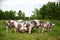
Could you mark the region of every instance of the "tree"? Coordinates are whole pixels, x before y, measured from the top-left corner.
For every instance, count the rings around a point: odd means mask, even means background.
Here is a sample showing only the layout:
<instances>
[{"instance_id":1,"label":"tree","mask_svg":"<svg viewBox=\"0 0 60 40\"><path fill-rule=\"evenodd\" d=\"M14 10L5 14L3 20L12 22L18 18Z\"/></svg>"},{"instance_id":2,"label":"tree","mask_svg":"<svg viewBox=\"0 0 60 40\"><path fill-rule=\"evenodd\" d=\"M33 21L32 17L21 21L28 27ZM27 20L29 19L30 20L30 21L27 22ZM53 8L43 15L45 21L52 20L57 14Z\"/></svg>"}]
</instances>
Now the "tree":
<instances>
[{"instance_id":1,"label":"tree","mask_svg":"<svg viewBox=\"0 0 60 40\"><path fill-rule=\"evenodd\" d=\"M40 12L40 10L36 8L35 9L35 10L31 12L35 13L31 16L35 19L40 19L41 17L39 10Z\"/></svg>"},{"instance_id":2,"label":"tree","mask_svg":"<svg viewBox=\"0 0 60 40\"><path fill-rule=\"evenodd\" d=\"M3 16L4 13L1 9L0 12L0 19L1 19L5 18L3 17L4 15Z\"/></svg>"},{"instance_id":3,"label":"tree","mask_svg":"<svg viewBox=\"0 0 60 40\"><path fill-rule=\"evenodd\" d=\"M40 9L34 8L36 9L32 12L35 13L30 17L32 18L39 19L43 18L41 19L51 19L60 20L59 16L60 18L60 4L53 2L49 2L45 5L43 5Z\"/></svg>"},{"instance_id":4,"label":"tree","mask_svg":"<svg viewBox=\"0 0 60 40\"><path fill-rule=\"evenodd\" d=\"M22 19L25 20L25 13L23 11L22 15Z\"/></svg>"},{"instance_id":5,"label":"tree","mask_svg":"<svg viewBox=\"0 0 60 40\"><path fill-rule=\"evenodd\" d=\"M9 13L9 19L15 19L15 14L16 12L12 10L10 10Z\"/></svg>"},{"instance_id":6,"label":"tree","mask_svg":"<svg viewBox=\"0 0 60 40\"><path fill-rule=\"evenodd\" d=\"M5 19L8 20L9 18L9 12L7 11L5 11Z\"/></svg>"},{"instance_id":7,"label":"tree","mask_svg":"<svg viewBox=\"0 0 60 40\"><path fill-rule=\"evenodd\" d=\"M22 19L22 12L23 11L19 10L18 15L19 19Z\"/></svg>"}]
</instances>

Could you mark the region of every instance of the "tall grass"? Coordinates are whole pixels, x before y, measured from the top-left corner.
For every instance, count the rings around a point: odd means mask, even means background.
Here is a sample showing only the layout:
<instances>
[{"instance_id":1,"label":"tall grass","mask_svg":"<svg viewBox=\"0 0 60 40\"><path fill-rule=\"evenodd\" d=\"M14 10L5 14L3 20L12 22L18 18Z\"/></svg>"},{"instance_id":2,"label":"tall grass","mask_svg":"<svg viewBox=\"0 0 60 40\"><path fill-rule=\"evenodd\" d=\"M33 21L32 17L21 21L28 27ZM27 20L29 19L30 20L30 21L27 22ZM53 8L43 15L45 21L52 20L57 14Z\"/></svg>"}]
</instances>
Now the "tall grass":
<instances>
[{"instance_id":1,"label":"tall grass","mask_svg":"<svg viewBox=\"0 0 60 40\"><path fill-rule=\"evenodd\" d=\"M32 30L32 34L30 34L27 32L23 33L17 32L15 34L14 29L9 29L8 33L7 31L6 33L6 25L5 27L6 23L6 20L0 20L0 40L60 40L60 21L56 20L41 20L42 22L49 21L50 21L56 25L54 26L52 31L50 32L42 32L44 33L40 32L41 33L36 32L36 29L34 29Z\"/></svg>"}]
</instances>

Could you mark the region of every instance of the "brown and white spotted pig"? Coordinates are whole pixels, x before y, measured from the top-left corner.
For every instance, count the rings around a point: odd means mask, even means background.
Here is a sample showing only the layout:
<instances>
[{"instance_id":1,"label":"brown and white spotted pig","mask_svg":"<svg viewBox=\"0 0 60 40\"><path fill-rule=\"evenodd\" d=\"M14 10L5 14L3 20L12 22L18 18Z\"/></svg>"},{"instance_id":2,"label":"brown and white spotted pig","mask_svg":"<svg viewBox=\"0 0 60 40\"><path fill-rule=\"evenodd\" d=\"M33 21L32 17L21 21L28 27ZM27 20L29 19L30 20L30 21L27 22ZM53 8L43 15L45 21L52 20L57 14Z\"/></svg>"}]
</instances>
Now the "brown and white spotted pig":
<instances>
[{"instance_id":1,"label":"brown and white spotted pig","mask_svg":"<svg viewBox=\"0 0 60 40\"><path fill-rule=\"evenodd\" d=\"M22 25L24 25L24 23L22 23L22 22L18 20L18 21L13 20L9 20L7 21L6 22L6 32L8 32L8 29L9 27L12 28L14 27L16 33L17 30L21 32L24 32L28 29Z\"/></svg>"},{"instance_id":2,"label":"brown and white spotted pig","mask_svg":"<svg viewBox=\"0 0 60 40\"><path fill-rule=\"evenodd\" d=\"M8 32L8 28L12 28L13 26L13 24L14 20L7 20L6 23L6 32Z\"/></svg>"},{"instance_id":3,"label":"brown and white spotted pig","mask_svg":"<svg viewBox=\"0 0 60 40\"><path fill-rule=\"evenodd\" d=\"M17 20L18 23L24 23L24 21L20 19L21 20Z\"/></svg>"},{"instance_id":4,"label":"brown and white spotted pig","mask_svg":"<svg viewBox=\"0 0 60 40\"><path fill-rule=\"evenodd\" d=\"M40 24L40 20L30 20L32 21L27 21L24 26L26 26L30 35L30 32L31 34L32 28L36 27L37 28L39 28ZM39 29L37 29L37 30L38 30Z\"/></svg>"},{"instance_id":5,"label":"brown and white spotted pig","mask_svg":"<svg viewBox=\"0 0 60 40\"><path fill-rule=\"evenodd\" d=\"M56 25L51 23L52 22L44 22L46 23L41 23L40 27L42 28L42 32L44 32L44 29L47 28L49 32L50 31L51 31L53 26Z\"/></svg>"},{"instance_id":6,"label":"brown and white spotted pig","mask_svg":"<svg viewBox=\"0 0 60 40\"><path fill-rule=\"evenodd\" d=\"M27 31L27 27L23 25L25 24L24 23L20 23L18 26L18 31L22 32L26 32Z\"/></svg>"},{"instance_id":7,"label":"brown and white spotted pig","mask_svg":"<svg viewBox=\"0 0 60 40\"><path fill-rule=\"evenodd\" d=\"M26 32L27 29L28 28L24 27L25 22L22 20L17 20L18 24L18 31L21 32Z\"/></svg>"},{"instance_id":8,"label":"brown and white spotted pig","mask_svg":"<svg viewBox=\"0 0 60 40\"><path fill-rule=\"evenodd\" d=\"M18 24L19 25L18 22L17 22L14 20L10 20L6 21L6 32L8 32L8 28L14 28L15 33L16 32L18 28ZM20 27L21 26L19 26L19 27Z\"/></svg>"}]
</instances>

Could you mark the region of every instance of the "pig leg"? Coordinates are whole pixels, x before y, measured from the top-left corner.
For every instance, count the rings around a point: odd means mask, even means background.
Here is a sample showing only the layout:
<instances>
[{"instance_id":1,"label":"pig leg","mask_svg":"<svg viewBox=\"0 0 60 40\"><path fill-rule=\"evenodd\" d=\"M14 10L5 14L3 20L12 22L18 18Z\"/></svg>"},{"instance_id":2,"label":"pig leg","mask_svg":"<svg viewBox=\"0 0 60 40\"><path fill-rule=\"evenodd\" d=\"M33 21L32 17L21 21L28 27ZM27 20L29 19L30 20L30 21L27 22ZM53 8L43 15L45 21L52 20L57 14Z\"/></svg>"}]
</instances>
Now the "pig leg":
<instances>
[{"instance_id":1,"label":"pig leg","mask_svg":"<svg viewBox=\"0 0 60 40\"><path fill-rule=\"evenodd\" d=\"M8 26L6 26L6 32L8 32Z\"/></svg>"},{"instance_id":2,"label":"pig leg","mask_svg":"<svg viewBox=\"0 0 60 40\"><path fill-rule=\"evenodd\" d=\"M16 27L15 30L15 34L17 30L17 29Z\"/></svg>"},{"instance_id":3,"label":"pig leg","mask_svg":"<svg viewBox=\"0 0 60 40\"><path fill-rule=\"evenodd\" d=\"M42 32L44 32L44 28L42 28Z\"/></svg>"},{"instance_id":4,"label":"pig leg","mask_svg":"<svg viewBox=\"0 0 60 40\"><path fill-rule=\"evenodd\" d=\"M32 27L29 27L29 34L31 34Z\"/></svg>"}]
</instances>

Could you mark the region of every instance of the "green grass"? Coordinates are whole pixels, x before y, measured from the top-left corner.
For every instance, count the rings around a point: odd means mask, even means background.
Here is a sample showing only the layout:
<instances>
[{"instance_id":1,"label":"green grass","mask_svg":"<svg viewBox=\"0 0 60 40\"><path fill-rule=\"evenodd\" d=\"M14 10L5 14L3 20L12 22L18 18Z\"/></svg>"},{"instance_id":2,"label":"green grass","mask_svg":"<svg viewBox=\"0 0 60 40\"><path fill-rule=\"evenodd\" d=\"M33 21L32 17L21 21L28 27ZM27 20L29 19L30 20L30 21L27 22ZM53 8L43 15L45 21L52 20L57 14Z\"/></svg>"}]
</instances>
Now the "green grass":
<instances>
[{"instance_id":1,"label":"green grass","mask_svg":"<svg viewBox=\"0 0 60 40\"><path fill-rule=\"evenodd\" d=\"M45 32L41 33L43 32L39 33L35 31L37 30L33 29L32 31L32 34L27 33L29 32L22 33L16 32L15 34L14 29L12 29L10 30L9 28L9 32L6 32L6 28L5 23L6 25L5 21L7 20L0 20L0 40L60 40L60 21L58 20L40 20L44 22L45 21L52 21L50 22L55 23L55 26L54 26L52 31L50 32Z\"/></svg>"}]
</instances>

